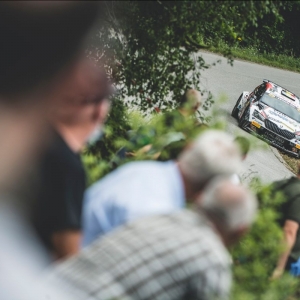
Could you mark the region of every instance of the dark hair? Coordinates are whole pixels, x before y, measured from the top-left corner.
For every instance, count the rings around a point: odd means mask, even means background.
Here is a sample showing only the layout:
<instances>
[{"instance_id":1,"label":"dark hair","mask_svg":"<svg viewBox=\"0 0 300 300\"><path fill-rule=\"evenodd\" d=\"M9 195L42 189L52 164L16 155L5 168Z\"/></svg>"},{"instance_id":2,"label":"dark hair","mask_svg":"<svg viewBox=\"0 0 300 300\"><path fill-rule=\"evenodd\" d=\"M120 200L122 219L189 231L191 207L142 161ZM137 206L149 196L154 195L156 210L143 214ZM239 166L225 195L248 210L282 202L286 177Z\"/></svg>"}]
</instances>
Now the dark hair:
<instances>
[{"instance_id":1,"label":"dark hair","mask_svg":"<svg viewBox=\"0 0 300 300\"><path fill-rule=\"evenodd\" d=\"M234 141L237 143L240 149L243 156L246 156L248 153L250 149L250 143L248 139L242 136L237 136Z\"/></svg>"},{"instance_id":2,"label":"dark hair","mask_svg":"<svg viewBox=\"0 0 300 300\"><path fill-rule=\"evenodd\" d=\"M39 86L54 78L59 71L74 59L79 49L83 39L99 13L99 1L75 1L59 3L50 2L28 3L19 1L13 2L5 1L0 3L0 39L1 43L0 52L0 91L1 101L8 99L10 101L14 100L14 96L30 92Z\"/></svg>"}]
</instances>

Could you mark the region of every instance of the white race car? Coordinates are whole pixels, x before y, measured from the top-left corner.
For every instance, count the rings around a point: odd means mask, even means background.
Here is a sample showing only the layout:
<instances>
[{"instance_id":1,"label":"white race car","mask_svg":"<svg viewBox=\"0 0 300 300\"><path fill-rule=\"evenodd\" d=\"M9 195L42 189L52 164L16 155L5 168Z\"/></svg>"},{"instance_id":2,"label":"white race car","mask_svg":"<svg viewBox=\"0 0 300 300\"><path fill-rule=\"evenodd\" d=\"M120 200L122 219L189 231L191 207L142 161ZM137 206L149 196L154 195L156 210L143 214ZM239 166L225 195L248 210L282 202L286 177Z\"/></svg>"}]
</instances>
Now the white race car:
<instances>
[{"instance_id":1,"label":"white race car","mask_svg":"<svg viewBox=\"0 0 300 300\"><path fill-rule=\"evenodd\" d=\"M262 84L255 88L253 92L244 92L241 94L234 107L231 115L238 120L239 126L245 130L252 133L254 132L272 145L300 159L300 101L298 96L275 83L264 79Z\"/></svg>"}]
</instances>

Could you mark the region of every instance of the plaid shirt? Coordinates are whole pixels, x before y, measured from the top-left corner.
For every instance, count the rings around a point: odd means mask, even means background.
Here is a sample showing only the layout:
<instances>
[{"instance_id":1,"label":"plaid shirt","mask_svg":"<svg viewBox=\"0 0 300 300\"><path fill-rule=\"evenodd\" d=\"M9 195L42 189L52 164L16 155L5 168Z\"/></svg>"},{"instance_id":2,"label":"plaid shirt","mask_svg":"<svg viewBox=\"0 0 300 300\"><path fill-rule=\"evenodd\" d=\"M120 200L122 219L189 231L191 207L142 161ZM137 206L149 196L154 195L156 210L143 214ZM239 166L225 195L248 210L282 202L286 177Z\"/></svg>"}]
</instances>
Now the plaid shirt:
<instances>
[{"instance_id":1,"label":"plaid shirt","mask_svg":"<svg viewBox=\"0 0 300 300\"><path fill-rule=\"evenodd\" d=\"M47 280L57 288L61 288L74 298L82 300L145 299L153 300L160 299L168 300L185 299L227 299L231 283L230 258L218 235L214 231L205 216L193 211L184 210L178 213L171 215L152 216L123 226L111 233L96 241L90 246L86 248L78 255L56 266L47 275ZM47 299L56 299L48 295Z\"/></svg>"}]
</instances>

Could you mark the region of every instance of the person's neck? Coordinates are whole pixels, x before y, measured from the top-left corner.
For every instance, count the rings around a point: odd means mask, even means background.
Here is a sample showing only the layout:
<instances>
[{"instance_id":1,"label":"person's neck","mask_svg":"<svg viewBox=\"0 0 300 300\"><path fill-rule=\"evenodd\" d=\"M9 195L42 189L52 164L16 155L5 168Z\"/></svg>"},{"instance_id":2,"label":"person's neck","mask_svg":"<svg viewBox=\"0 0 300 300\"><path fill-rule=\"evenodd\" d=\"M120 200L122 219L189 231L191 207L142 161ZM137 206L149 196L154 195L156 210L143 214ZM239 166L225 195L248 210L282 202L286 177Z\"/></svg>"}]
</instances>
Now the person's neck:
<instances>
[{"instance_id":1,"label":"person's neck","mask_svg":"<svg viewBox=\"0 0 300 300\"><path fill-rule=\"evenodd\" d=\"M60 134L63 139L73 152L77 153L81 151L83 148L86 142L86 134L78 127L74 127L68 126L64 124L55 124L54 128L55 128L58 133Z\"/></svg>"},{"instance_id":2,"label":"person's neck","mask_svg":"<svg viewBox=\"0 0 300 300\"><path fill-rule=\"evenodd\" d=\"M180 165L177 161L176 164L178 168L183 184L184 190L185 198L187 202L192 202L194 200L195 196L195 192L190 183L185 177L180 167Z\"/></svg>"},{"instance_id":3,"label":"person's neck","mask_svg":"<svg viewBox=\"0 0 300 300\"><path fill-rule=\"evenodd\" d=\"M207 221L212 229L219 237L226 248L229 248L231 245L232 244L229 238L229 236L228 234L224 228L224 224L210 214L208 213L204 210L200 209L201 212L206 216L207 220Z\"/></svg>"}]
</instances>

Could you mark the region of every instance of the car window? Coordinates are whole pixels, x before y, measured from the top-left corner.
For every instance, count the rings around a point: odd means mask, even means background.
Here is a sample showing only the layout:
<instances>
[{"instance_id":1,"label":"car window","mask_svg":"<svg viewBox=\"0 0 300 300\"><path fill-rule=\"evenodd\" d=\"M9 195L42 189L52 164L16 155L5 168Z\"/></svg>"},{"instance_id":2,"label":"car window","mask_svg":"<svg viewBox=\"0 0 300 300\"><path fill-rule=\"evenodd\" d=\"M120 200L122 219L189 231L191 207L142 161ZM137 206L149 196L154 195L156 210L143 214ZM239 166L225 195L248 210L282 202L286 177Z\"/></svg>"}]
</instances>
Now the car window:
<instances>
[{"instance_id":1,"label":"car window","mask_svg":"<svg viewBox=\"0 0 300 300\"><path fill-rule=\"evenodd\" d=\"M278 111L295 120L298 122L300 122L300 114L298 110L294 107L283 101L277 98L269 96L268 94L264 94L261 100L261 102L273 108Z\"/></svg>"}]
</instances>

